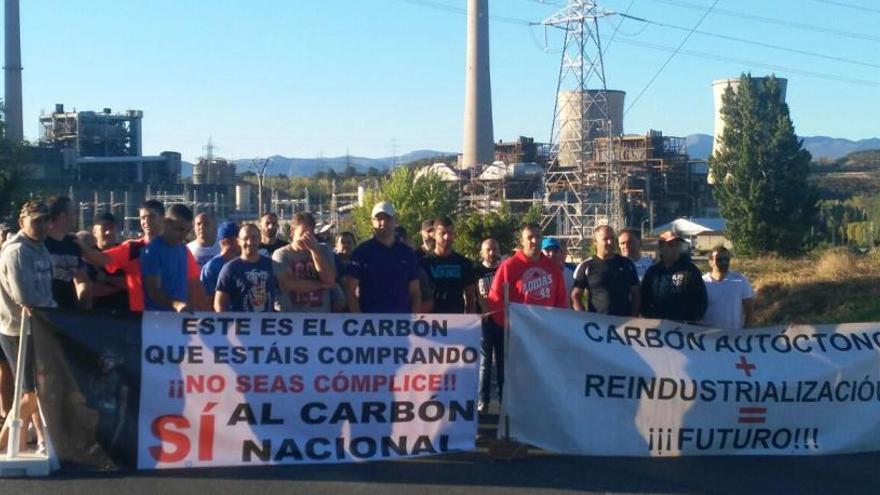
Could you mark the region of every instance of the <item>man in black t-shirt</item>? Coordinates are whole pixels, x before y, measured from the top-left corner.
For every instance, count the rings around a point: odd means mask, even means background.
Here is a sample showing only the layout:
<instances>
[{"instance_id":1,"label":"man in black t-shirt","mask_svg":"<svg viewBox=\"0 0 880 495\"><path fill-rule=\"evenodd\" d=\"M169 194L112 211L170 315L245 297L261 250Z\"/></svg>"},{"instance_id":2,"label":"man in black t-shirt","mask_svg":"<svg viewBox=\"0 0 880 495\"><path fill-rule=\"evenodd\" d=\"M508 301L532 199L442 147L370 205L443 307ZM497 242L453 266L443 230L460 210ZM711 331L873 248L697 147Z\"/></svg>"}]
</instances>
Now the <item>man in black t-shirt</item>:
<instances>
[{"instance_id":1,"label":"man in black t-shirt","mask_svg":"<svg viewBox=\"0 0 880 495\"><path fill-rule=\"evenodd\" d=\"M70 198L64 196L50 197L47 201L50 225L48 234L44 243L53 260L53 296L59 308L86 308L90 307L89 294L89 282L82 256L82 251L74 236L70 232L75 224L72 203Z\"/></svg>"},{"instance_id":2,"label":"man in black t-shirt","mask_svg":"<svg viewBox=\"0 0 880 495\"><path fill-rule=\"evenodd\" d=\"M613 229L609 226L604 225L594 228L594 238L597 255L584 261L575 269L575 280L571 295L573 309L580 311L587 311L617 316L638 316L640 301L640 290L638 277L634 264L628 258L615 254L613 250L616 239ZM583 298L585 290L587 294L586 306Z\"/></svg>"},{"instance_id":3,"label":"man in black t-shirt","mask_svg":"<svg viewBox=\"0 0 880 495\"><path fill-rule=\"evenodd\" d=\"M435 243L434 250L419 261L430 278L433 286L434 313L476 313L476 293L475 284L476 280L473 268L473 262L454 251L452 247L455 235L453 223L448 217L442 216L434 220L434 237Z\"/></svg>"},{"instance_id":4,"label":"man in black t-shirt","mask_svg":"<svg viewBox=\"0 0 880 495\"><path fill-rule=\"evenodd\" d=\"M288 243L277 237L279 226L278 218L276 214L272 212L267 212L261 217L259 226L261 234L260 246L259 250L261 254L271 258L273 254L276 250L286 246Z\"/></svg>"}]
</instances>

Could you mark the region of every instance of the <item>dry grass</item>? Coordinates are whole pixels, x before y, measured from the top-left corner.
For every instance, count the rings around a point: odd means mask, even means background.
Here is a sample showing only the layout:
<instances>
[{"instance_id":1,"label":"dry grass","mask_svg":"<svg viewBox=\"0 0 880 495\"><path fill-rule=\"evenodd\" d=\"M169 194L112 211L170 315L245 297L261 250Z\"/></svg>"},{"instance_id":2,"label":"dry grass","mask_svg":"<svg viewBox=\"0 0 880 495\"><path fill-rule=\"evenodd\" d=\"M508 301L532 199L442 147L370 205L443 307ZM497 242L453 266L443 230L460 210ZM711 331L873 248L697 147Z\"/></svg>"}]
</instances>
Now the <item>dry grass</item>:
<instances>
[{"instance_id":1,"label":"dry grass","mask_svg":"<svg viewBox=\"0 0 880 495\"><path fill-rule=\"evenodd\" d=\"M745 274L751 281L756 292L756 323L762 325L796 323L836 323L862 321L880 321L880 252L873 252L867 255L857 254L845 249L834 249L797 259L766 258L748 259L734 259L732 268Z\"/></svg>"}]
</instances>

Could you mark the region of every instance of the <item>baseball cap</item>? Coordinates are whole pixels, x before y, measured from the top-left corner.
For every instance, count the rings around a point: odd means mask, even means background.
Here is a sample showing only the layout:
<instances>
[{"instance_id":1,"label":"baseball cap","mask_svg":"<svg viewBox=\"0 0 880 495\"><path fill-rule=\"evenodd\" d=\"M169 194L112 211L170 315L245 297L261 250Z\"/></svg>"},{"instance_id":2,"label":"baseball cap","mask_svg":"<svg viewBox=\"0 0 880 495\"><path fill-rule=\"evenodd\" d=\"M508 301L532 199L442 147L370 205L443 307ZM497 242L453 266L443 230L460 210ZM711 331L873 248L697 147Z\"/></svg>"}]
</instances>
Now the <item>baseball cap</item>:
<instances>
[{"instance_id":1,"label":"baseball cap","mask_svg":"<svg viewBox=\"0 0 880 495\"><path fill-rule=\"evenodd\" d=\"M384 213L391 217L396 217L396 212L394 208L390 202L385 201L377 203L372 210L371 217L376 217L380 213Z\"/></svg>"},{"instance_id":2,"label":"baseball cap","mask_svg":"<svg viewBox=\"0 0 880 495\"><path fill-rule=\"evenodd\" d=\"M20 218L28 217L35 218L46 217L49 215L48 208L46 204L42 202L32 201L27 201L22 207L20 213Z\"/></svg>"},{"instance_id":3,"label":"baseball cap","mask_svg":"<svg viewBox=\"0 0 880 495\"><path fill-rule=\"evenodd\" d=\"M673 231L670 230L662 232L658 238L659 242L683 241L684 239Z\"/></svg>"},{"instance_id":4,"label":"baseball cap","mask_svg":"<svg viewBox=\"0 0 880 495\"><path fill-rule=\"evenodd\" d=\"M218 239L236 239L238 235L238 227L236 223L231 221L224 221L219 225L217 235Z\"/></svg>"},{"instance_id":5,"label":"baseball cap","mask_svg":"<svg viewBox=\"0 0 880 495\"><path fill-rule=\"evenodd\" d=\"M551 237L546 237L542 239L541 248L542 250L555 249L561 249L561 245L559 241L555 238Z\"/></svg>"}]
</instances>

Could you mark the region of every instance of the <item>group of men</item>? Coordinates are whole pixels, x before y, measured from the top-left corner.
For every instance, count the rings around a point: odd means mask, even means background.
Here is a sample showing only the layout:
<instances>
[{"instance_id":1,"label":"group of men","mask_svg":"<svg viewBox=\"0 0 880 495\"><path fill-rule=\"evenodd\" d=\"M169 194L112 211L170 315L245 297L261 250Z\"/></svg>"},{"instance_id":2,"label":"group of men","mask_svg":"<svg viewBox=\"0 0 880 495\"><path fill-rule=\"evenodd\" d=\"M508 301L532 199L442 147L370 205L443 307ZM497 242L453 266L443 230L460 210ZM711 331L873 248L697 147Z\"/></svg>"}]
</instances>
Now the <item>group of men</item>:
<instances>
[{"instance_id":1,"label":"group of men","mask_svg":"<svg viewBox=\"0 0 880 495\"><path fill-rule=\"evenodd\" d=\"M504 260L496 239L482 240L477 263L454 251L455 227L451 219L443 216L422 222L420 246L411 246L392 203L378 202L371 211L373 236L357 246L354 235L347 231L336 235L335 250L315 233L315 217L305 212L295 214L290 224L290 243L278 238L279 220L273 212L263 215L257 224L216 223L208 213L194 214L187 206L176 204L166 209L162 203L149 199L138 208L142 237L119 243L117 219L106 213L96 217L92 232L70 233L75 223L71 200L54 196L45 203L32 201L22 207L19 218L20 231L4 242L0 257L0 346L6 358L0 357L0 392L10 383L10 369L15 369L22 316L29 308L42 307L183 311L409 313L483 313L479 412L487 411L494 368L499 397L503 389L505 306L511 302L591 311L620 316L642 316L731 327L750 324L752 289L741 275L729 272L730 252L723 248L714 249L710 260L711 272L703 276L682 252L682 239L669 232L660 237L659 262L641 256L639 232L627 230L617 236L609 226L598 227L594 233L596 253L575 268L566 263L565 247L554 238L542 238L539 225L526 224L517 232L518 250ZM32 419L39 432L32 358L27 358L21 407L25 429ZM10 393L0 393L0 415L7 413ZM735 292L743 303L735 309L730 303ZM6 442L7 429L0 436L0 448ZM185 243L195 226L195 240Z\"/></svg>"}]
</instances>

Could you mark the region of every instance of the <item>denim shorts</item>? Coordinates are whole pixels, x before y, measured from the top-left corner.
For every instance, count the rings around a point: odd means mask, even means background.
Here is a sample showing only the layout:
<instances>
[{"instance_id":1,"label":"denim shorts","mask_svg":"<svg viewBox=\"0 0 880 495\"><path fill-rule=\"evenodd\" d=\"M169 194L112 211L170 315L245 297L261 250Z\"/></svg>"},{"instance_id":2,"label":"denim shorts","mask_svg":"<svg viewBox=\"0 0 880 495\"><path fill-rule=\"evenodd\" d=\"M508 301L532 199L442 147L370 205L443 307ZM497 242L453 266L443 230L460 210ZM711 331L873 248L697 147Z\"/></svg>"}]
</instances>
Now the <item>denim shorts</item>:
<instances>
[{"instance_id":1,"label":"denim shorts","mask_svg":"<svg viewBox=\"0 0 880 495\"><path fill-rule=\"evenodd\" d=\"M22 392L35 392L34 355L34 350L33 337L29 334L28 339L27 352L25 358L24 368L23 387ZM4 334L0 334L0 346L5 354L14 375L17 371L17 364L20 336L9 336Z\"/></svg>"}]
</instances>

